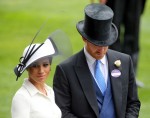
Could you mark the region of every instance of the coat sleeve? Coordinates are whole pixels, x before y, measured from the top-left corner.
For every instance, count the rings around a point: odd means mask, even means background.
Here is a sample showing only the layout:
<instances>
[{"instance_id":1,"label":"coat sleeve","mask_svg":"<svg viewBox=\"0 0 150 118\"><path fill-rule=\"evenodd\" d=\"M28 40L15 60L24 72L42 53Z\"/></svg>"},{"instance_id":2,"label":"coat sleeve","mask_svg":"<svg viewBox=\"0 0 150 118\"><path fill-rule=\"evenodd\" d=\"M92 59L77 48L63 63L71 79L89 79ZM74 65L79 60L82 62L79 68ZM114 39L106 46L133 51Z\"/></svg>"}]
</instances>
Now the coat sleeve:
<instances>
[{"instance_id":1,"label":"coat sleeve","mask_svg":"<svg viewBox=\"0 0 150 118\"><path fill-rule=\"evenodd\" d=\"M62 118L78 118L72 113L71 108L71 93L68 81L66 76L61 66L57 66L56 69L54 76L53 87L55 95L55 100L57 105L58 105L62 112Z\"/></svg>"},{"instance_id":2,"label":"coat sleeve","mask_svg":"<svg viewBox=\"0 0 150 118\"><path fill-rule=\"evenodd\" d=\"M137 89L135 76L134 73L132 62L131 58L128 60L130 60L129 65L130 65L129 68L129 81L128 92L127 101L126 116L125 118L138 118L140 107L140 101L139 101Z\"/></svg>"}]
</instances>

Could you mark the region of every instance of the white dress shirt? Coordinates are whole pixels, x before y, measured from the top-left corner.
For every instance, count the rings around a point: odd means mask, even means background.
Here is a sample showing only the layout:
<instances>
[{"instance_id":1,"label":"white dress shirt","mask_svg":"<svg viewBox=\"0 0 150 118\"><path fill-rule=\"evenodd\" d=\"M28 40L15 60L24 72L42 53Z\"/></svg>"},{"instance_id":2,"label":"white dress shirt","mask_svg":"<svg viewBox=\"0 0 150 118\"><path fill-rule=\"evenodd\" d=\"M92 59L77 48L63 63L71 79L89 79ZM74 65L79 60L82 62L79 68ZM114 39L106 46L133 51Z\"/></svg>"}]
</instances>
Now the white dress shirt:
<instances>
[{"instance_id":1,"label":"white dress shirt","mask_svg":"<svg viewBox=\"0 0 150 118\"><path fill-rule=\"evenodd\" d=\"M94 75L94 72L96 63L96 59L91 56L87 51L85 47L84 46L84 51L85 55L88 65L89 68L91 73L92 73L93 77L96 82L97 83L96 79ZM108 73L108 63L106 55L100 60L101 62L102 63L100 68L102 72L103 76L105 80L106 85L107 87Z\"/></svg>"},{"instance_id":2,"label":"white dress shirt","mask_svg":"<svg viewBox=\"0 0 150 118\"><path fill-rule=\"evenodd\" d=\"M52 88L45 84L45 88L47 92L47 96L42 93L27 79L26 78L22 86L16 93L14 97L13 97L11 110L12 118L61 118L61 112L57 105L55 103L54 93Z\"/></svg>"}]
</instances>

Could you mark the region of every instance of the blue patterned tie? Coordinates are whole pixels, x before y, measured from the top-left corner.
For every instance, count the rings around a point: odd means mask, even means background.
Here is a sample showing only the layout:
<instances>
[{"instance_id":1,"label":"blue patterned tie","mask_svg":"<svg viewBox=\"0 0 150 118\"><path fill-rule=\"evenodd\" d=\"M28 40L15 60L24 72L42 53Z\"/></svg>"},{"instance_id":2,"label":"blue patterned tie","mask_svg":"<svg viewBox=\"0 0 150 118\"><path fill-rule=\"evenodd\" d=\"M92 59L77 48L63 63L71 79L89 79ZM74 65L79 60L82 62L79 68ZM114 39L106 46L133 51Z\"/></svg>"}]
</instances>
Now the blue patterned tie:
<instances>
[{"instance_id":1,"label":"blue patterned tie","mask_svg":"<svg viewBox=\"0 0 150 118\"><path fill-rule=\"evenodd\" d=\"M96 60L95 71L95 76L98 86L100 89L103 95L105 95L106 86L104 78L102 73L100 69L101 62L98 60Z\"/></svg>"}]
</instances>

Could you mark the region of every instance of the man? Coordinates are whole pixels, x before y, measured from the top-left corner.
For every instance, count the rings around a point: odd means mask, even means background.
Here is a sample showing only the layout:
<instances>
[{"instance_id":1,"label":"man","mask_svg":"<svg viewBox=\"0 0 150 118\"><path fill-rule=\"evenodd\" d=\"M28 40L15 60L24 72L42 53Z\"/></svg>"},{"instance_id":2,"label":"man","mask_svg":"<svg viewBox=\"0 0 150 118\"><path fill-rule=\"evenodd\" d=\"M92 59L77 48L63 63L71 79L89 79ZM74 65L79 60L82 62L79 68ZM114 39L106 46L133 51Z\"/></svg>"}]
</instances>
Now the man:
<instances>
[{"instance_id":1,"label":"man","mask_svg":"<svg viewBox=\"0 0 150 118\"><path fill-rule=\"evenodd\" d=\"M140 102L138 98L136 85L131 58L128 55L108 49L108 47L116 41L118 34L117 30L115 26L112 22L113 16L113 12L110 8L105 5L97 4L90 4L85 7L85 20L81 21L77 23L77 29L81 35L85 44L83 49L79 52L57 66L55 71L53 87L54 87L55 97L56 103L61 109L63 118L137 118L139 114L140 106Z\"/></svg>"}]
</instances>

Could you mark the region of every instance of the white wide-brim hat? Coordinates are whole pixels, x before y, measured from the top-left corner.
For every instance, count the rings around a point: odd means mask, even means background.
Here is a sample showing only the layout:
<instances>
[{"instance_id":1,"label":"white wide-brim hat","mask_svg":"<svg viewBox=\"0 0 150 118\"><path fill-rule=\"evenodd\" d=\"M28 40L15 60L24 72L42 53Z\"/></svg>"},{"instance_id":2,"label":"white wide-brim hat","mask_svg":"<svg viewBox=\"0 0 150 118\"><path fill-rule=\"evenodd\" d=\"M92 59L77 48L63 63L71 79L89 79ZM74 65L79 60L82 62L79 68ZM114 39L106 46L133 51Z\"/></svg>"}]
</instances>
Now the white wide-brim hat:
<instances>
[{"instance_id":1,"label":"white wide-brim hat","mask_svg":"<svg viewBox=\"0 0 150 118\"><path fill-rule=\"evenodd\" d=\"M51 63L51 61L52 57L56 62L57 60L57 63L63 60L72 55L72 48L70 40L68 36L61 30L57 30L53 32L52 32L49 36L45 41L44 43L39 43L33 44L33 42L36 36L35 36L30 45L25 48L22 55L19 60L19 64L14 68L14 71L17 77L16 80L18 80L18 79L28 67L36 61L42 58L47 57L45 58L49 57ZM54 59L53 57L54 57L56 58ZM62 43L63 41L63 45Z\"/></svg>"},{"instance_id":2,"label":"white wide-brim hat","mask_svg":"<svg viewBox=\"0 0 150 118\"><path fill-rule=\"evenodd\" d=\"M40 44L32 44L26 47L24 50L22 57L20 59L20 64L19 64L15 67L14 71L18 79L19 76L20 77L27 67L28 67L33 63L39 59L43 58L44 57L51 57L56 54L57 54L57 49L52 39L51 38L47 38L49 39L46 39L44 43Z\"/></svg>"}]
</instances>

